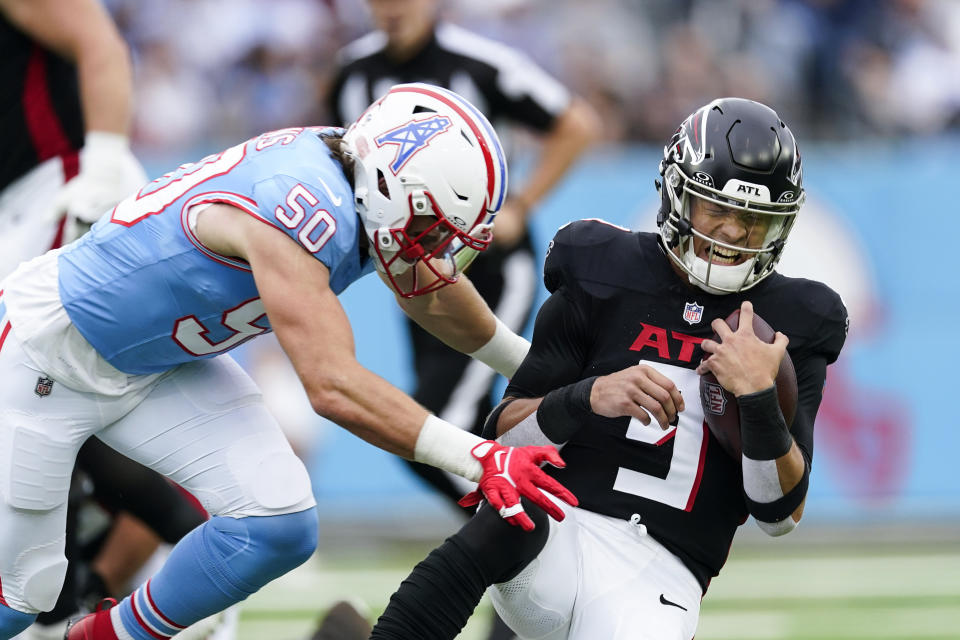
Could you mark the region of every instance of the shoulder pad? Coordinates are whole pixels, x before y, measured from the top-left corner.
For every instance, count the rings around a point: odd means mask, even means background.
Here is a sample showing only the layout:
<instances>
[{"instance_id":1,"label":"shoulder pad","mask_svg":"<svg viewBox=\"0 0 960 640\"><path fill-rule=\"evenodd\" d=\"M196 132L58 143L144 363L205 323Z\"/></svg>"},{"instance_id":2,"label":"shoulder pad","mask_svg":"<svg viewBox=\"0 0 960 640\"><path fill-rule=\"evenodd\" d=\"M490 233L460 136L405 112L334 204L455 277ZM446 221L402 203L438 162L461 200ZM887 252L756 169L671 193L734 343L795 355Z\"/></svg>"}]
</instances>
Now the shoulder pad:
<instances>
[{"instance_id":1,"label":"shoulder pad","mask_svg":"<svg viewBox=\"0 0 960 640\"><path fill-rule=\"evenodd\" d=\"M607 259L609 255L606 249L610 244L631 236L632 232L626 228L598 219L585 219L564 224L557 232L549 244L544 266L544 283L547 289L551 293L582 271L582 267L590 265L599 259Z\"/></svg>"},{"instance_id":2,"label":"shoulder pad","mask_svg":"<svg viewBox=\"0 0 960 640\"><path fill-rule=\"evenodd\" d=\"M804 350L809 350L823 355L829 364L836 360L844 344L849 326L849 320L846 308L838 293L822 282L801 278L786 277L780 274L774 274L772 284L776 292L774 296L775 303L789 315L792 308L798 312L792 316L810 318L804 326L794 327L795 336L790 335L792 341L795 337L801 341L795 347Z\"/></svg>"},{"instance_id":3,"label":"shoulder pad","mask_svg":"<svg viewBox=\"0 0 960 640\"><path fill-rule=\"evenodd\" d=\"M818 345L821 352L826 356L828 364L836 361L845 342L849 329L849 317L845 306L839 294L823 283L815 282L816 288L820 290L818 296L822 302L820 308L823 319L819 333L820 340Z\"/></svg>"}]
</instances>

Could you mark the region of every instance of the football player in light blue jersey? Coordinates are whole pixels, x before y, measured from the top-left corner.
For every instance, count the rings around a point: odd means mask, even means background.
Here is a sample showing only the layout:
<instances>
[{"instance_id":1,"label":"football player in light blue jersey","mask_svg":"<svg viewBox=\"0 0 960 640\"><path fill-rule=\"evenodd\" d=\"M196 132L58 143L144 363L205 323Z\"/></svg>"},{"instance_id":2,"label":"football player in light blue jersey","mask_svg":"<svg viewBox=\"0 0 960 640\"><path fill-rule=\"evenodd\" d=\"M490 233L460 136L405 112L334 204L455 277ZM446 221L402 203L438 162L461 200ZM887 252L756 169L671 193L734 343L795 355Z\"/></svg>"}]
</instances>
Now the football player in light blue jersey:
<instances>
[{"instance_id":1,"label":"football player in light blue jersey","mask_svg":"<svg viewBox=\"0 0 960 640\"><path fill-rule=\"evenodd\" d=\"M268 133L160 177L115 207L81 241L28 262L0 283L0 597L0 640L11 637L54 603L64 576L63 531L70 472L78 447L91 435L177 482L196 496L213 517L178 543L161 571L118 605L84 617L67 631L68 640L153 639L167 637L238 601L307 559L317 543L317 519L307 473L263 405L257 388L225 352L272 329L297 372L316 411L383 449L477 480L480 492L512 525L533 528L519 501L524 495L560 519L564 516L543 491L575 504L576 498L539 469L541 463L563 464L553 447L506 447L478 438L438 418L355 361L352 331L336 296L360 276L376 269L409 316L444 341L509 377L525 356L528 344L499 323L460 271L468 255L485 249L506 190L506 168L499 142L485 118L469 102L442 88L416 84L395 86L347 130L296 128Z\"/></svg>"}]
</instances>

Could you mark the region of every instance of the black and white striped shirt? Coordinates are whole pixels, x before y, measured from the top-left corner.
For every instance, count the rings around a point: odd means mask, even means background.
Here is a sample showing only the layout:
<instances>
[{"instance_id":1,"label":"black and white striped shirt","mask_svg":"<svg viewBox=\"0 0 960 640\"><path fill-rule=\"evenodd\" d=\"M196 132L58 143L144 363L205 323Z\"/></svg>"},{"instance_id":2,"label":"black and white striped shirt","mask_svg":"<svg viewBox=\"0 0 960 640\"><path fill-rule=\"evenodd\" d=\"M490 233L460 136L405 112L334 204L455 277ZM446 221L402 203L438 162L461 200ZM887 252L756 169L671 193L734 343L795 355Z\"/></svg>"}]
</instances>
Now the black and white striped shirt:
<instances>
[{"instance_id":1,"label":"black and white striped shirt","mask_svg":"<svg viewBox=\"0 0 960 640\"><path fill-rule=\"evenodd\" d=\"M499 128L502 123L520 124L538 131L547 131L570 104L571 97L566 88L520 51L452 24L441 22L435 28L432 37L422 50L408 60L400 62L390 59L385 50L387 39L383 32L373 32L349 44L340 51L338 70L328 100L328 106L336 124L349 124L357 118L367 106L384 94L394 84L412 82L427 82L453 90L474 104Z\"/></svg>"}]
</instances>

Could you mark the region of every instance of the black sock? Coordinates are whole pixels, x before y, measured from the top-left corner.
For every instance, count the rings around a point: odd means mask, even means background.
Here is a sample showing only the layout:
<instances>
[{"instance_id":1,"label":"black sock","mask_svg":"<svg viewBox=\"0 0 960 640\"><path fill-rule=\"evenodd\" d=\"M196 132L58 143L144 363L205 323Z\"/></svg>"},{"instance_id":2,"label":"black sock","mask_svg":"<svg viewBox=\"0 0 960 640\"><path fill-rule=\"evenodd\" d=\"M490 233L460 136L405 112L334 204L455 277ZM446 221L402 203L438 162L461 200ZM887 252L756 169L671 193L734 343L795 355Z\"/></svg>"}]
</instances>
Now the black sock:
<instances>
[{"instance_id":1,"label":"black sock","mask_svg":"<svg viewBox=\"0 0 960 640\"><path fill-rule=\"evenodd\" d=\"M391 598L387 608L377 623L370 638L408 640L414 638L426 640L439 640L457 637L482 597L488 583L482 569L452 536L420 562Z\"/></svg>"}]
</instances>

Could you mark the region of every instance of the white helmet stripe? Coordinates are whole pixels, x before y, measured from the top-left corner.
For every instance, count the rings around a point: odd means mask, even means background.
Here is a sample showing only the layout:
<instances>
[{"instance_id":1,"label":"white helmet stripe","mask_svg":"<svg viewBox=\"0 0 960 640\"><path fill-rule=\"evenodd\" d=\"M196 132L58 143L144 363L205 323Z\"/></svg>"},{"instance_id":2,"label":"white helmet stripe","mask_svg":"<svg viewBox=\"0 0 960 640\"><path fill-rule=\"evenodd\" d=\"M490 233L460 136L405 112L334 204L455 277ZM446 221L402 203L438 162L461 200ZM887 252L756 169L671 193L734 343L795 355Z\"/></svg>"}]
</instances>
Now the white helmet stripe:
<instances>
[{"instance_id":1,"label":"white helmet stripe","mask_svg":"<svg viewBox=\"0 0 960 640\"><path fill-rule=\"evenodd\" d=\"M505 196L506 188L505 182L502 178L505 174L506 168L505 154L489 121L473 104L461 98L458 94L441 87L437 87L437 90L448 95L453 99L464 105L469 110L475 114L476 118L483 126L486 131L496 153L500 170L499 174L501 178L499 181L500 187L496 203L491 209L495 210L499 210Z\"/></svg>"},{"instance_id":2,"label":"white helmet stripe","mask_svg":"<svg viewBox=\"0 0 960 640\"><path fill-rule=\"evenodd\" d=\"M450 92L431 86L420 84L408 84L395 86L389 93L406 92L421 93L435 98L448 105L467 122L474 134L481 143L481 148L487 170L487 184L489 207L494 210L498 210L503 201L506 185L503 179L505 172L505 161L502 149L498 141L485 117L471 105ZM476 125L477 120L483 124L486 135ZM497 157L496 168L490 146ZM495 196L494 191L499 191ZM496 200L496 206L492 205ZM470 110L471 114L465 113Z\"/></svg>"}]
</instances>

